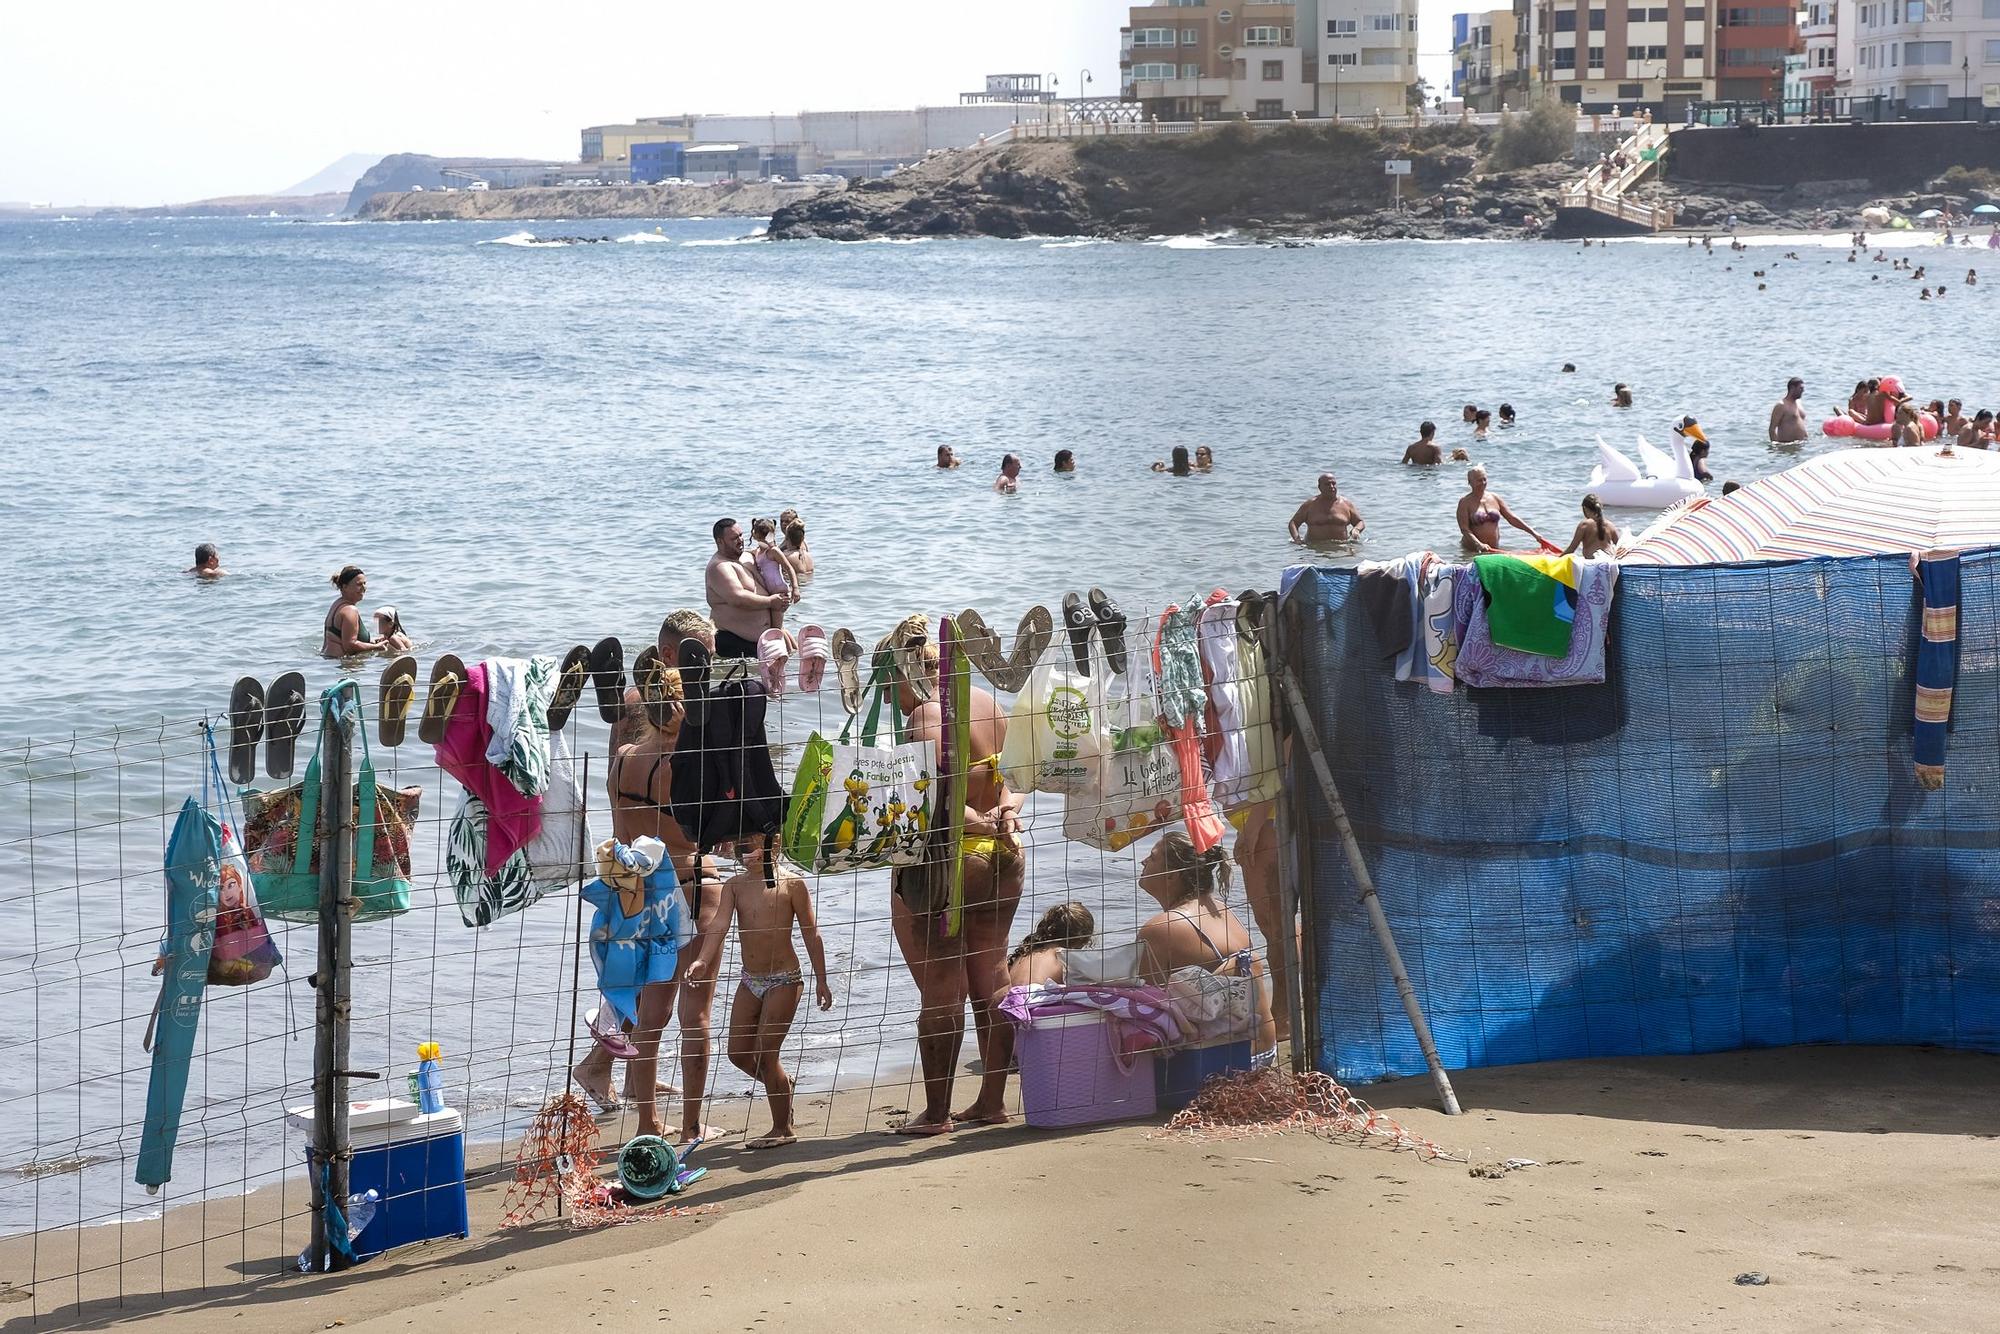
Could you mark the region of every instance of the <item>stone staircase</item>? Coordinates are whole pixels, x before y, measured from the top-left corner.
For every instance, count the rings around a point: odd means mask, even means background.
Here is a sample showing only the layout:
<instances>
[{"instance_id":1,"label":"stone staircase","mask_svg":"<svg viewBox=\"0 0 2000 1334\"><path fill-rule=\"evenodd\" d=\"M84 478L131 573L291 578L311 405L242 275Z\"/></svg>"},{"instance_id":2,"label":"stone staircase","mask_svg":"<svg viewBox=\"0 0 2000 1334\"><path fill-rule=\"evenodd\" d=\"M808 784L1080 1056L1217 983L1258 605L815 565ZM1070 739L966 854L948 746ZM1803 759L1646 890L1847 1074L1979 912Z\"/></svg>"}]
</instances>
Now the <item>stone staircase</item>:
<instances>
[{"instance_id":1,"label":"stone staircase","mask_svg":"<svg viewBox=\"0 0 2000 1334\"><path fill-rule=\"evenodd\" d=\"M1629 234L1636 232L1658 232L1674 226L1674 211L1668 206L1643 203L1626 198L1626 192L1654 171L1667 148L1668 128L1662 124L1641 125L1616 148L1625 165L1609 171L1600 163L1564 189L1559 199L1558 228L1563 235Z\"/></svg>"}]
</instances>

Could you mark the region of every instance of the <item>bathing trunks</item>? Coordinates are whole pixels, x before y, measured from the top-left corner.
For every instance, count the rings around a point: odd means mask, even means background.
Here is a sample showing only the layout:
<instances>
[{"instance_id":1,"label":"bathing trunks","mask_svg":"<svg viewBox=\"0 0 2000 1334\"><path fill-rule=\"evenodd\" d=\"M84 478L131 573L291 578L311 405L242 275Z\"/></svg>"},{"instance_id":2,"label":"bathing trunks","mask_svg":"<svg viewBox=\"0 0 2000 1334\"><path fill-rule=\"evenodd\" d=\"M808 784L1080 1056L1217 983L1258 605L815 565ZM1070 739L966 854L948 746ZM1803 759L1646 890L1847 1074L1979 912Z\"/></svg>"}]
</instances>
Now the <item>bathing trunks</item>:
<instances>
[{"instance_id":1,"label":"bathing trunks","mask_svg":"<svg viewBox=\"0 0 2000 1334\"><path fill-rule=\"evenodd\" d=\"M777 987L796 985L803 986L802 970L794 969L787 972L759 974L743 974L742 979L743 986L749 990L753 997L760 1000L769 992Z\"/></svg>"},{"instance_id":2,"label":"bathing trunks","mask_svg":"<svg viewBox=\"0 0 2000 1334\"><path fill-rule=\"evenodd\" d=\"M746 658L757 658L756 641L739 637L728 630L718 627L715 633L715 652L717 657Z\"/></svg>"}]
</instances>

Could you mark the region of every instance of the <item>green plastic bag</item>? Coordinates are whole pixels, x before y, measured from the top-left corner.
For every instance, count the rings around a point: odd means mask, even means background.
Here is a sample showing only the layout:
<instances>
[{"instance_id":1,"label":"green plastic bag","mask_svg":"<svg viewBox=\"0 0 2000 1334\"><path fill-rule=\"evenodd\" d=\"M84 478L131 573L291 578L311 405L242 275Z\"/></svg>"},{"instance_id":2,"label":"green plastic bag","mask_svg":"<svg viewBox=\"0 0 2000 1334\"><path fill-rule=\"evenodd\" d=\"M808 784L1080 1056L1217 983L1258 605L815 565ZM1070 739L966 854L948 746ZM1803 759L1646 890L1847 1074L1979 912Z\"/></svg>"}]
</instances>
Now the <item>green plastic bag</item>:
<instances>
[{"instance_id":1,"label":"green plastic bag","mask_svg":"<svg viewBox=\"0 0 2000 1334\"><path fill-rule=\"evenodd\" d=\"M901 714L894 704L892 679L878 674L871 682L872 702L865 719L852 715L836 739L829 740L816 731L808 742L796 772L780 835L786 857L815 874L912 866L923 861L926 832L930 829L936 794L935 761L930 744L905 740ZM856 723L861 722L859 739L854 738Z\"/></svg>"}]
</instances>

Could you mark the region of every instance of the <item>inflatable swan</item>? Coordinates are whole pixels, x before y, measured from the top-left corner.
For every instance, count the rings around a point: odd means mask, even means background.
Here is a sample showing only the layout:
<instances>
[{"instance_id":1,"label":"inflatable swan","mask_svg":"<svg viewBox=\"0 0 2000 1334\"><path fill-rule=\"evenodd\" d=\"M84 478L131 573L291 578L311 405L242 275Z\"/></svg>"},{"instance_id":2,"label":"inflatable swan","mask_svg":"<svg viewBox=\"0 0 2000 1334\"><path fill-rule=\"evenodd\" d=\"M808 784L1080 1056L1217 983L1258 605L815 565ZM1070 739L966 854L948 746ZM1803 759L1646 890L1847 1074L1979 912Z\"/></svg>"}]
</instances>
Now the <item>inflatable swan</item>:
<instances>
[{"instance_id":1,"label":"inflatable swan","mask_svg":"<svg viewBox=\"0 0 2000 1334\"><path fill-rule=\"evenodd\" d=\"M1642 435L1637 438L1637 450L1645 466L1645 473L1627 457L1607 444L1601 435L1596 438L1600 459L1590 476L1588 487L1605 505L1662 509L1703 493L1703 485L1697 478L1684 444L1676 440L1671 457L1648 442Z\"/></svg>"}]
</instances>

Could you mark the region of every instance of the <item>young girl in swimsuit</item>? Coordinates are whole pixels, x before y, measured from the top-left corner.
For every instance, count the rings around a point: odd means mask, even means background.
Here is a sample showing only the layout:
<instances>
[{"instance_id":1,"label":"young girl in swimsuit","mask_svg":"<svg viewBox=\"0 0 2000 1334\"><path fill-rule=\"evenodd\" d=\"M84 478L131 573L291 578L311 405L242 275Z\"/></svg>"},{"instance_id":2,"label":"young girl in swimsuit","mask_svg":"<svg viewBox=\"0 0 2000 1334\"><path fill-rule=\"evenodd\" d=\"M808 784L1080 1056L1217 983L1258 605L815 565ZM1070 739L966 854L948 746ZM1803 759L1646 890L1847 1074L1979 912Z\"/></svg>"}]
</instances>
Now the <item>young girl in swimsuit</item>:
<instances>
[{"instance_id":1,"label":"young girl in swimsuit","mask_svg":"<svg viewBox=\"0 0 2000 1334\"><path fill-rule=\"evenodd\" d=\"M1093 914L1083 904L1073 901L1055 905L1045 912L1034 929L1026 935L1010 954L1007 962L1008 988L1046 982L1062 984L1066 977L1065 955L1066 949L1087 947L1094 937L1095 925Z\"/></svg>"},{"instance_id":2,"label":"young girl in swimsuit","mask_svg":"<svg viewBox=\"0 0 2000 1334\"><path fill-rule=\"evenodd\" d=\"M1587 559L1615 547L1619 539L1619 530L1605 519L1601 503L1595 494L1587 494L1580 504L1585 517L1576 528L1571 541L1564 554L1577 553Z\"/></svg>"},{"instance_id":3,"label":"young girl in swimsuit","mask_svg":"<svg viewBox=\"0 0 2000 1334\"><path fill-rule=\"evenodd\" d=\"M759 518L752 521L751 531L755 547L753 563L759 584L766 593L786 595L790 601L774 604L768 611L770 628L782 630L786 607L799 601L801 597L797 570L791 559L775 542L777 531L775 522L767 518Z\"/></svg>"}]
</instances>

